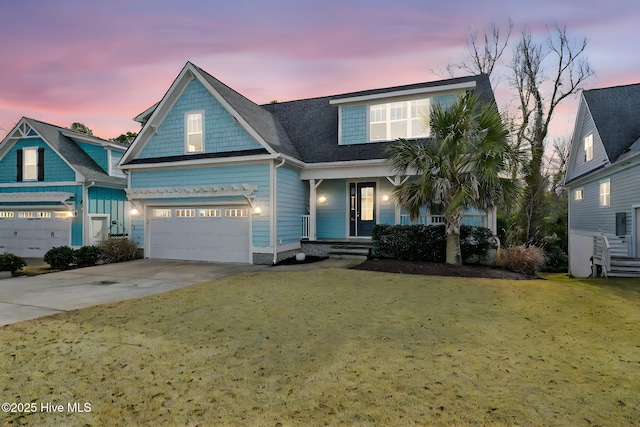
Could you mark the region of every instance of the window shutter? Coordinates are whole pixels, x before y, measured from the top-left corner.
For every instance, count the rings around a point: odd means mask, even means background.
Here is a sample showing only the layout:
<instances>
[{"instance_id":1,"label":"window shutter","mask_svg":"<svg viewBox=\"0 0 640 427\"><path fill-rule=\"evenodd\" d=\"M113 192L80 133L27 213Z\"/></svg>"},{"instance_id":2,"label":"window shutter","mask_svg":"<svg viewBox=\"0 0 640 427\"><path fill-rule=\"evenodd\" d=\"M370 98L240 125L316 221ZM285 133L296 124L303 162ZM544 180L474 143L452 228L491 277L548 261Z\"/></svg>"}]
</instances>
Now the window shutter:
<instances>
[{"instance_id":1,"label":"window shutter","mask_svg":"<svg viewBox=\"0 0 640 427\"><path fill-rule=\"evenodd\" d=\"M19 182L23 181L23 150L19 148L16 152L17 156L17 182Z\"/></svg>"},{"instance_id":2,"label":"window shutter","mask_svg":"<svg viewBox=\"0 0 640 427\"><path fill-rule=\"evenodd\" d=\"M44 149L45 148L42 147L38 148L37 171L37 180L40 181L44 181Z\"/></svg>"}]
</instances>

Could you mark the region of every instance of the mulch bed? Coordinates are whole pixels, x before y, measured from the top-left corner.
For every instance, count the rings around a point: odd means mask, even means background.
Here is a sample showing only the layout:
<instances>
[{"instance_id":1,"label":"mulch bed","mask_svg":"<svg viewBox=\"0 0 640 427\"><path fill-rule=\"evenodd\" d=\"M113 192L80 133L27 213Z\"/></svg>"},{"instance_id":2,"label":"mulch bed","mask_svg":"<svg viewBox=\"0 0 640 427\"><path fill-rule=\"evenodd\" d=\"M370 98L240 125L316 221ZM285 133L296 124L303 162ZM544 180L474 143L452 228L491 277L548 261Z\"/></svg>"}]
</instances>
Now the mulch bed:
<instances>
[{"instance_id":1,"label":"mulch bed","mask_svg":"<svg viewBox=\"0 0 640 427\"><path fill-rule=\"evenodd\" d=\"M525 280L538 278L519 273L489 266L468 264L457 266L442 263L403 261L395 259L369 259L352 268L354 269L394 273L420 275L449 276L465 277L494 278L516 280Z\"/></svg>"}]
</instances>

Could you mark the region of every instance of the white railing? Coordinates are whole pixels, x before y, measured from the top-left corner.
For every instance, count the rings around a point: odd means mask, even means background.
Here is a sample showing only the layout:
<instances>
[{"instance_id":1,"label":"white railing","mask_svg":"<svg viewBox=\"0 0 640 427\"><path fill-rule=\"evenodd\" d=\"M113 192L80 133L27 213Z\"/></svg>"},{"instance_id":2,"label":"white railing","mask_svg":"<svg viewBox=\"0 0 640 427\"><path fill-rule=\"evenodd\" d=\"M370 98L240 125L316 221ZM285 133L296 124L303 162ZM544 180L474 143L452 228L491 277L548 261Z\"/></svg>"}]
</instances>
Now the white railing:
<instances>
[{"instance_id":1,"label":"white railing","mask_svg":"<svg viewBox=\"0 0 640 427\"><path fill-rule=\"evenodd\" d=\"M602 263L602 274L604 277L608 277L608 271L610 270L611 260L611 255L610 250L611 248L608 237L603 233L601 233L602 255L601 259Z\"/></svg>"},{"instance_id":2,"label":"white railing","mask_svg":"<svg viewBox=\"0 0 640 427\"><path fill-rule=\"evenodd\" d=\"M417 224L431 225L444 224L445 220L444 216L438 215L422 215L414 221L411 221L409 215L405 214L402 214L400 220L400 225Z\"/></svg>"},{"instance_id":3,"label":"white railing","mask_svg":"<svg viewBox=\"0 0 640 427\"><path fill-rule=\"evenodd\" d=\"M302 218L302 237L307 239L311 236L309 236L310 232L310 223L309 225L310 219L310 215L303 215Z\"/></svg>"}]
</instances>

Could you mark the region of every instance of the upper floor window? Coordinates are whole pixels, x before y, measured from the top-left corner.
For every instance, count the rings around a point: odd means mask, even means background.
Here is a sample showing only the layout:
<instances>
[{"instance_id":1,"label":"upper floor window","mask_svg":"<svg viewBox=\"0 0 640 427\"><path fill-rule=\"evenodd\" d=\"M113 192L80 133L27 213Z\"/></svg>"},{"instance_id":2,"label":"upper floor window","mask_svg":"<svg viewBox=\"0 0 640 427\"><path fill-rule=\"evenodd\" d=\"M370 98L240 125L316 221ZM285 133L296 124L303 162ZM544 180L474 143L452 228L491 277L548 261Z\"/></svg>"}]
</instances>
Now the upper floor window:
<instances>
[{"instance_id":1,"label":"upper floor window","mask_svg":"<svg viewBox=\"0 0 640 427\"><path fill-rule=\"evenodd\" d=\"M369 141L388 141L400 138L412 138L428 136L429 132L428 120L430 108L430 103L429 99L421 99L417 100L404 101L373 105L369 106Z\"/></svg>"},{"instance_id":2,"label":"upper floor window","mask_svg":"<svg viewBox=\"0 0 640 427\"><path fill-rule=\"evenodd\" d=\"M593 159L593 136L594 135L590 134L584 138L584 146L585 162Z\"/></svg>"},{"instance_id":3,"label":"upper floor window","mask_svg":"<svg viewBox=\"0 0 640 427\"><path fill-rule=\"evenodd\" d=\"M25 148L17 150L17 182L32 180L44 181L44 148L34 147L25 147Z\"/></svg>"},{"instance_id":4,"label":"upper floor window","mask_svg":"<svg viewBox=\"0 0 640 427\"><path fill-rule=\"evenodd\" d=\"M600 206L609 206L610 204L610 180L605 180L607 181L602 181L600 184Z\"/></svg>"},{"instance_id":5,"label":"upper floor window","mask_svg":"<svg viewBox=\"0 0 640 427\"><path fill-rule=\"evenodd\" d=\"M578 189L574 191L574 200L579 201L579 200L583 200L584 195L583 190L584 189Z\"/></svg>"},{"instance_id":6,"label":"upper floor window","mask_svg":"<svg viewBox=\"0 0 640 427\"><path fill-rule=\"evenodd\" d=\"M202 152L204 149L203 145L204 141L203 122L204 116L204 112L192 112L190 113L186 113L185 118L185 144L187 153L193 153Z\"/></svg>"}]
</instances>

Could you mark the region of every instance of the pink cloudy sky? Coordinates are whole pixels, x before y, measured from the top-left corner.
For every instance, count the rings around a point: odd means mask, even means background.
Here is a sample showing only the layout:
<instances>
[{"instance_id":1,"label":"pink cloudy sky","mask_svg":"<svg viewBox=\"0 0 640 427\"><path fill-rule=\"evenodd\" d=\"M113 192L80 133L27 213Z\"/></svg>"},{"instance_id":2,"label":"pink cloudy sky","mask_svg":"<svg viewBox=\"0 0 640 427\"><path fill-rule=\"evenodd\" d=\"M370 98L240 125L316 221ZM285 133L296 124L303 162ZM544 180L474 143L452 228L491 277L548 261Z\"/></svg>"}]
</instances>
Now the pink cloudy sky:
<instances>
[{"instance_id":1,"label":"pink cloudy sky","mask_svg":"<svg viewBox=\"0 0 640 427\"><path fill-rule=\"evenodd\" d=\"M161 98L187 60L191 61L257 103L304 98L441 79L431 70L442 69L450 62L458 62L467 52L466 41L469 30L484 30L492 21L505 28L510 17L514 23L513 40L517 38L526 25L536 36L545 37L548 26L564 25L572 36L590 39L586 54L597 75L586 82L587 89L640 82L640 56L638 52L638 24L640 17L640 3L627 0L541 0L525 2L517 0L476 1L472 0L433 1L429 0L325 0L321 1L291 0L106 0L36 0L22 1L0 0L0 126L9 130L23 115L65 127L78 120L93 129L96 135L109 139L140 127L131 119ZM559 111L552 129L557 137L570 135L575 119L576 99L572 99ZM512 103L506 78L502 78L496 91L501 109ZM0 139L7 131L0 129Z\"/></svg>"}]
</instances>

